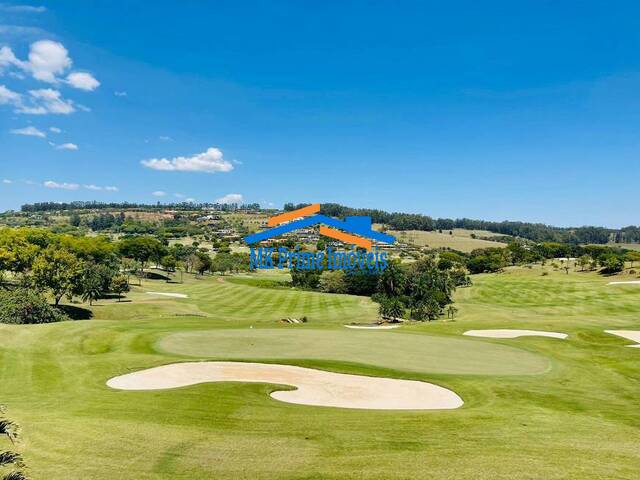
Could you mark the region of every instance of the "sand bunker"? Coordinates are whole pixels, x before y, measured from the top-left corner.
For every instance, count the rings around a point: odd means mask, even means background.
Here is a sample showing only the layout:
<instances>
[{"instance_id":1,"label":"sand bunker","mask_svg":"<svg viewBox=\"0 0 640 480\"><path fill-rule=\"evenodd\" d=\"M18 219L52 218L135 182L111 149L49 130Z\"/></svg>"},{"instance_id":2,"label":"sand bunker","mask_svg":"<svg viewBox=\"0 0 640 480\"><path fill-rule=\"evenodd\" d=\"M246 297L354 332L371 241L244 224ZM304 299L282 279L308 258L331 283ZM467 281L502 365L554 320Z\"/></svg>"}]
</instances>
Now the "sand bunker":
<instances>
[{"instance_id":1,"label":"sand bunker","mask_svg":"<svg viewBox=\"0 0 640 480\"><path fill-rule=\"evenodd\" d=\"M344 327L354 329L378 330L386 330L398 328L401 326L399 325L344 325Z\"/></svg>"},{"instance_id":2,"label":"sand bunker","mask_svg":"<svg viewBox=\"0 0 640 480\"><path fill-rule=\"evenodd\" d=\"M462 399L455 393L445 388L425 382L343 374L287 365L236 362L187 362L160 366L112 378L106 382L110 388L125 390L151 390L177 388L208 382L228 381L290 385L298 389L290 391L276 391L271 393L272 398L285 402L306 405L361 409L412 410L455 409L463 405Z\"/></svg>"},{"instance_id":3,"label":"sand bunker","mask_svg":"<svg viewBox=\"0 0 640 480\"><path fill-rule=\"evenodd\" d=\"M615 281L607 283L607 285L615 285L634 284L640 284L640 280L636 280L632 281Z\"/></svg>"},{"instance_id":4,"label":"sand bunker","mask_svg":"<svg viewBox=\"0 0 640 480\"><path fill-rule=\"evenodd\" d=\"M472 330L464 332L464 335L476 337L497 338L515 338L523 336L539 336L566 339L568 335L563 333L552 332L531 330L505 329L488 329L486 330Z\"/></svg>"},{"instance_id":5,"label":"sand bunker","mask_svg":"<svg viewBox=\"0 0 640 480\"><path fill-rule=\"evenodd\" d=\"M640 348L640 331L616 330L605 330L605 332L610 334L619 336L638 343L639 344L633 345L627 345L627 347L636 348Z\"/></svg>"},{"instance_id":6,"label":"sand bunker","mask_svg":"<svg viewBox=\"0 0 640 480\"><path fill-rule=\"evenodd\" d=\"M169 297L180 298L188 298L188 295L184 294L176 293L153 292L146 292L147 294L163 296Z\"/></svg>"}]
</instances>

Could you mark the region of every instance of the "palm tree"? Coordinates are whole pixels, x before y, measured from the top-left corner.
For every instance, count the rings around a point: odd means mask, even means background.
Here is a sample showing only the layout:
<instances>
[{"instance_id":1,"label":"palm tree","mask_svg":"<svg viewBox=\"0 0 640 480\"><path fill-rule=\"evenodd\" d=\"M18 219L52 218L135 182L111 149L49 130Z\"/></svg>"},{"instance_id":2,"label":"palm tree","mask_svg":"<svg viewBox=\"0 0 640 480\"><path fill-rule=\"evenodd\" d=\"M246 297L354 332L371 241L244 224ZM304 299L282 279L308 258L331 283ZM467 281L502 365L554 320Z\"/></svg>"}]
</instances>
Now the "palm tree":
<instances>
[{"instance_id":1,"label":"palm tree","mask_svg":"<svg viewBox=\"0 0 640 480\"><path fill-rule=\"evenodd\" d=\"M2 477L2 480L28 480L28 477L20 471L12 471Z\"/></svg>"},{"instance_id":2,"label":"palm tree","mask_svg":"<svg viewBox=\"0 0 640 480\"><path fill-rule=\"evenodd\" d=\"M14 441L17 436L16 429L16 424L6 419L0 419L0 435L6 435L12 443L16 443Z\"/></svg>"}]
</instances>

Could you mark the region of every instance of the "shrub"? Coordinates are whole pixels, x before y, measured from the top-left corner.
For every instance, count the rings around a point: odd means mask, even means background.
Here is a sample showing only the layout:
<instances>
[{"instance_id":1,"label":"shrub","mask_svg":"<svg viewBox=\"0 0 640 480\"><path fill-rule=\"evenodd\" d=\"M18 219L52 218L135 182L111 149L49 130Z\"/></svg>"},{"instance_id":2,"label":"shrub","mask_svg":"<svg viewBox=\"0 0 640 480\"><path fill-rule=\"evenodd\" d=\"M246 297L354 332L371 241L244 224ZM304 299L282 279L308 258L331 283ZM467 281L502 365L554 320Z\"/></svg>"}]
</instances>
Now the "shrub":
<instances>
[{"instance_id":1,"label":"shrub","mask_svg":"<svg viewBox=\"0 0 640 480\"><path fill-rule=\"evenodd\" d=\"M60 321L69 319L68 317L50 305L42 295L34 291L23 288L19 288L11 290L5 290L0 292L0 323L17 324L29 324L48 323Z\"/></svg>"}]
</instances>

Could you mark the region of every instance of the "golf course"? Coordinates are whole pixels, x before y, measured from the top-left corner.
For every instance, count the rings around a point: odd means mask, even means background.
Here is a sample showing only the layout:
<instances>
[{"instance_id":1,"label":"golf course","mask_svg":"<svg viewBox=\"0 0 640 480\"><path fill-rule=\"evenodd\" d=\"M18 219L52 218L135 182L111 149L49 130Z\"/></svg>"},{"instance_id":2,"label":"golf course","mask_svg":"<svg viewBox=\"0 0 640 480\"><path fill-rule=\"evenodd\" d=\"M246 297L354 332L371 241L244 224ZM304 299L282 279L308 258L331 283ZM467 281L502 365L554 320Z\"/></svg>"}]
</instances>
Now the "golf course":
<instances>
[{"instance_id":1,"label":"golf course","mask_svg":"<svg viewBox=\"0 0 640 480\"><path fill-rule=\"evenodd\" d=\"M0 376L3 402L20 429L19 449L29 468L30 478L53 480L74 478L352 479L424 478L489 479L535 478L556 479L635 479L640 468L638 351L631 341L604 330L640 330L640 286L636 284L607 285L609 279L594 272L566 272L535 264L532 268L510 267L500 273L473 275L473 286L456 290L457 317L433 322L405 322L394 330L365 331L345 328L344 324L377 322L377 305L367 297L296 290L287 286L288 273L225 275L184 275L183 283L144 279L121 302L114 298L75 306L92 311L91 319L36 325L0 325ZM202 362L218 365L279 365L297 372L340 374L347 377L409 381L455 394L462 401L448 408L414 409L355 408L301 404L286 399L296 389L295 382L263 380L246 371L217 379L185 380L190 366ZM135 389L106 382L159 367L185 363L173 382L161 373L159 387ZM535 336L496 338L464 336L467 330L520 329L567 334L566 339ZM281 318L306 316L306 323L282 323Z\"/></svg>"}]
</instances>

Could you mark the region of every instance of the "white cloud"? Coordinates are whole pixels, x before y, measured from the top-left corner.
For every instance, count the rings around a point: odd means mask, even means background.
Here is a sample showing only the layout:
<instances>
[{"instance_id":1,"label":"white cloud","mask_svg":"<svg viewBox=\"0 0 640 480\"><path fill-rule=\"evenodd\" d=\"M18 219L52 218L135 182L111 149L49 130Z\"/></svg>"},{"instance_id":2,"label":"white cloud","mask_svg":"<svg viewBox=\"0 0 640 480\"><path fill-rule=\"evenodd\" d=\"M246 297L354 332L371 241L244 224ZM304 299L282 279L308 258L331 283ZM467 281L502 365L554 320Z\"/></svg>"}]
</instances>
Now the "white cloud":
<instances>
[{"instance_id":1,"label":"white cloud","mask_svg":"<svg viewBox=\"0 0 640 480\"><path fill-rule=\"evenodd\" d=\"M204 152L188 157L179 156L171 159L163 158L160 159L156 158L141 161L142 165L152 169L164 171L178 171L201 172L211 173L220 172L230 172L234 167L230 162L224 159L222 151L217 148L211 147Z\"/></svg>"},{"instance_id":2,"label":"white cloud","mask_svg":"<svg viewBox=\"0 0 640 480\"><path fill-rule=\"evenodd\" d=\"M63 144L55 145L55 147L53 148L60 150L78 150L79 148L76 144L72 143L65 143Z\"/></svg>"},{"instance_id":3,"label":"white cloud","mask_svg":"<svg viewBox=\"0 0 640 480\"><path fill-rule=\"evenodd\" d=\"M45 138L47 134L32 126L28 126L23 128L10 130L10 133L17 135L32 136L43 138Z\"/></svg>"},{"instance_id":4,"label":"white cloud","mask_svg":"<svg viewBox=\"0 0 640 480\"><path fill-rule=\"evenodd\" d=\"M119 97L123 97L127 96L127 92L125 91L114 91L114 95Z\"/></svg>"},{"instance_id":5,"label":"white cloud","mask_svg":"<svg viewBox=\"0 0 640 480\"><path fill-rule=\"evenodd\" d=\"M215 200L215 203L224 204L242 203L243 199L243 195L242 195L238 193L232 193L225 195Z\"/></svg>"},{"instance_id":6,"label":"white cloud","mask_svg":"<svg viewBox=\"0 0 640 480\"><path fill-rule=\"evenodd\" d=\"M82 187L88 190L97 191L103 191L116 192L120 190L117 187L113 186L100 186L93 184L86 184Z\"/></svg>"},{"instance_id":7,"label":"white cloud","mask_svg":"<svg viewBox=\"0 0 640 480\"><path fill-rule=\"evenodd\" d=\"M48 88L46 89L30 90L27 104L23 101L19 102L16 112L25 114L42 115L50 113L53 114L61 114L66 115L74 112L75 108L73 102L65 99L61 97L61 93L57 90Z\"/></svg>"},{"instance_id":8,"label":"white cloud","mask_svg":"<svg viewBox=\"0 0 640 480\"><path fill-rule=\"evenodd\" d=\"M21 95L9 89L4 85L0 85L0 105L7 104L15 105L16 106L20 104L21 100Z\"/></svg>"},{"instance_id":9,"label":"white cloud","mask_svg":"<svg viewBox=\"0 0 640 480\"><path fill-rule=\"evenodd\" d=\"M170 136L162 135L157 138L162 141L171 141L173 140Z\"/></svg>"},{"instance_id":10,"label":"white cloud","mask_svg":"<svg viewBox=\"0 0 640 480\"><path fill-rule=\"evenodd\" d=\"M49 40L41 40L31 44L30 51L28 55L28 62L20 62L23 69L30 71L33 77L38 80L51 83L56 83L56 74L61 74L72 65L72 61L68 55L68 51L61 43Z\"/></svg>"},{"instance_id":11,"label":"white cloud","mask_svg":"<svg viewBox=\"0 0 640 480\"><path fill-rule=\"evenodd\" d=\"M49 180L50 181L45 181L43 184L44 187L54 189L77 190L80 188L80 185L76 183L59 183Z\"/></svg>"},{"instance_id":12,"label":"white cloud","mask_svg":"<svg viewBox=\"0 0 640 480\"><path fill-rule=\"evenodd\" d=\"M2 3L0 6L0 11L3 11L13 13L42 13L46 11L46 7L42 6L20 5L11 5Z\"/></svg>"},{"instance_id":13,"label":"white cloud","mask_svg":"<svg viewBox=\"0 0 640 480\"><path fill-rule=\"evenodd\" d=\"M54 133L60 133L63 131L60 128L56 127L49 127L49 131L53 132Z\"/></svg>"},{"instance_id":14,"label":"white cloud","mask_svg":"<svg viewBox=\"0 0 640 480\"><path fill-rule=\"evenodd\" d=\"M156 197L164 197L166 194L166 192L162 191L156 191L152 192L152 195Z\"/></svg>"},{"instance_id":15,"label":"white cloud","mask_svg":"<svg viewBox=\"0 0 640 480\"><path fill-rule=\"evenodd\" d=\"M14 182L11 180L7 179L3 179L2 182L4 184L11 184Z\"/></svg>"},{"instance_id":16,"label":"white cloud","mask_svg":"<svg viewBox=\"0 0 640 480\"><path fill-rule=\"evenodd\" d=\"M76 88L81 89L87 91L92 91L96 89L101 83L90 74L85 72L72 72L67 77L67 83Z\"/></svg>"},{"instance_id":17,"label":"white cloud","mask_svg":"<svg viewBox=\"0 0 640 480\"><path fill-rule=\"evenodd\" d=\"M37 80L49 83L56 84L63 82L75 88L90 91L94 90L101 84L92 74L85 72L70 72L64 80L61 76L72 66L72 61L67 50L62 43L50 40L40 40L31 44L27 60L19 60L8 46L0 47L0 68L7 67L15 67L30 74Z\"/></svg>"}]
</instances>

